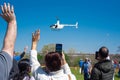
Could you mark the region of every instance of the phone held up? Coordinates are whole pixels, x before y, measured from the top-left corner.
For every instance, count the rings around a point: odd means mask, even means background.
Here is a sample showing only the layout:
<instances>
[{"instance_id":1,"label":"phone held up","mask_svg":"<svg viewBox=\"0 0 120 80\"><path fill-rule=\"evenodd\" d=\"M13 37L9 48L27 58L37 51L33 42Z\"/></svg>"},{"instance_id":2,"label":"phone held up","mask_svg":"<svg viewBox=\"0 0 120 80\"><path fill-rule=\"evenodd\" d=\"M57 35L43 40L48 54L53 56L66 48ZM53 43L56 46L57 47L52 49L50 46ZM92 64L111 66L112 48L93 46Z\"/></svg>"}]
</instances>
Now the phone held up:
<instances>
[{"instance_id":1,"label":"phone held up","mask_svg":"<svg viewBox=\"0 0 120 80\"><path fill-rule=\"evenodd\" d=\"M55 51L62 55L62 44L56 44L56 46L55 49L56 47Z\"/></svg>"},{"instance_id":2,"label":"phone held up","mask_svg":"<svg viewBox=\"0 0 120 80\"><path fill-rule=\"evenodd\" d=\"M95 59L98 60L98 53L100 52L96 51L95 54Z\"/></svg>"}]
</instances>

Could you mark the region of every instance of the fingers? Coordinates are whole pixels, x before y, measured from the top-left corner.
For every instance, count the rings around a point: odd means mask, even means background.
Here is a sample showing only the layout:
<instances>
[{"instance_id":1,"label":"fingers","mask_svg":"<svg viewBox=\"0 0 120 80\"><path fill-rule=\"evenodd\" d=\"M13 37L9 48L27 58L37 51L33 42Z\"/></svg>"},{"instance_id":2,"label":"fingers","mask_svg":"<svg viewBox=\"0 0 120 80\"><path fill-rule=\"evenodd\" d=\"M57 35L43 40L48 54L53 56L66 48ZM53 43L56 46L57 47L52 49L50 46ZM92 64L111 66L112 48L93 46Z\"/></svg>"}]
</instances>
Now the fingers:
<instances>
[{"instance_id":1,"label":"fingers","mask_svg":"<svg viewBox=\"0 0 120 80\"><path fill-rule=\"evenodd\" d=\"M1 6L2 13L4 13L4 9L2 5Z\"/></svg>"},{"instance_id":2,"label":"fingers","mask_svg":"<svg viewBox=\"0 0 120 80\"><path fill-rule=\"evenodd\" d=\"M37 34L40 34L40 29L38 29L37 32Z\"/></svg>"},{"instance_id":3,"label":"fingers","mask_svg":"<svg viewBox=\"0 0 120 80\"><path fill-rule=\"evenodd\" d=\"M34 33L32 33L32 37L34 37Z\"/></svg>"},{"instance_id":4,"label":"fingers","mask_svg":"<svg viewBox=\"0 0 120 80\"><path fill-rule=\"evenodd\" d=\"M5 2L3 6L1 5L2 14L4 14L8 13L6 14L10 13L14 13L14 9L13 4L10 8L10 3L6 4Z\"/></svg>"},{"instance_id":5,"label":"fingers","mask_svg":"<svg viewBox=\"0 0 120 80\"><path fill-rule=\"evenodd\" d=\"M14 13L14 8L12 4L11 9L11 13Z\"/></svg>"},{"instance_id":6,"label":"fingers","mask_svg":"<svg viewBox=\"0 0 120 80\"><path fill-rule=\"evenodd\" d=\"M10 6L9 2L8 4L7 11L9 13L11 13Z\"/></svg>"},{"instance_id":7,"label":"fingers","mask_svg":"<svg viewBox=\"0 0 120 80\"><path fill-rule=\"evenodd\" d=\"M36 30L35 33L32 33L32 41L38 41L40 38L40 30Z\"/></svg>"},{"instance_id":8,"label":"fingers","mask_svg":"<svg viewBox=\"0 0 120 80\"><path fill-rule=\"evenodd\" d=\"M11 3L6 4L5 2L3 6L2 4L1 7L2 12L0 16L7 22L9 23L12 22L16 22L16 17L14 11L14 7L9 4Z\"/></svg>"},{"instance_id":9,"label":"fingers","mask_svg":"<svg viewBox=\"0 0 120 80\"><path fill-rule=\"evenodd\" d=\"M39 41L40 37L40 30L41 29L37 30L37 34L36 34L38 38Z\"/></svg>"},{"instance_id":10,"label":"fingers","mask_svg":"<svg viewBox=\"0 0 120 80\"><path fill-rule=\"evenodd\" d=\"M7 7L5 2L3 8L4 9L4 13L7 13Z\"/></svg>"}]
</instances>

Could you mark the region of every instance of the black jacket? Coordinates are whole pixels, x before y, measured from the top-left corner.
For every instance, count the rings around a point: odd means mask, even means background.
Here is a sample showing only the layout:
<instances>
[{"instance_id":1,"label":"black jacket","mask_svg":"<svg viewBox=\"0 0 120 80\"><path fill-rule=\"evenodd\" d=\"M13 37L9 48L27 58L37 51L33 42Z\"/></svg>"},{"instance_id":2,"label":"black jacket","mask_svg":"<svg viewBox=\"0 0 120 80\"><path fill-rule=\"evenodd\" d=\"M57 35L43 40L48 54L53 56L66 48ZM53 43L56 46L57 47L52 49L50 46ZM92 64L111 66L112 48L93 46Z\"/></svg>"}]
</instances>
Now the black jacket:
<instances>
[{"instance_id":1,"label":"black jacket","mask_svg":"<svg viewBox=\"0 0 120 80\"><path fill-rule=\"evenodd\" d=\"M109 60L104 60L104 61L96 63L92 70L91 77L91 79L89 80L113 80L114 70L114 68L112 62Z\"/></svg>"}]
</instances>

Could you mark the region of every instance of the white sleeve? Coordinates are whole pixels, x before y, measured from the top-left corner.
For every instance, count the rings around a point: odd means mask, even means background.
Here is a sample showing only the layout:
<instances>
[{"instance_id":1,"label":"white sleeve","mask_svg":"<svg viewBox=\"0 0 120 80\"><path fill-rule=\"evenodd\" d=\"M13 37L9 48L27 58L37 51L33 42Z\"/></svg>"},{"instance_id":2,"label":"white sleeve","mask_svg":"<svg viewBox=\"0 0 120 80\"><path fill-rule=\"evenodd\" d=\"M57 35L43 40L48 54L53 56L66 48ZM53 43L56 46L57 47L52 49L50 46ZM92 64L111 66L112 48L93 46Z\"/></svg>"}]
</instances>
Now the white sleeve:
<instances>
[{"instance_id":1,"label":"white sleeve","mask_svg":"<svg viewBox=\"0 0 120 80\"><path fill-rule=\"evenodd\" d=\"M35 70L39 67L40 67L40 63L38 62L37 55L37 51L35 50L31 50L30 53L30 60L32 69Z\"/></svg>"},{"instance_id":2,"label":"white sleeve","mask_svg":"<svg viewBox=\"0 0 120 80\"><path fill-rule=\"evenodd\" d=\"M69 66L67 65L69 64L65 64L60 68L63 69L64 73L70 75L71 79L72 80L76 80L76 77L72 74Z\"/></svg>"},{"instance_id":3,"label":"white sleeve","mask_svg":"<svg viewBox=\"0 0 120 80\"><path fill-rule=\"evenodd\" d=\"M63 70L65 74L71 74L71 72L70 68L67 63L61 66L63 67L61 67Z\"/></svg>"},{"instance_id":4,"label":"white sleeve","mask_svg":"<svg viewBox=\"0 0 120 80\"><path fill-rule=\"evenodd\" d=\"M46 74L46 72L42 69L40 64L37 58L37 51L36 50L32 50L30 51L30 55L31 67L31 71L35 79L36 80L38 80L42 74L43 75L45 76Z\"/></svg>"}]
</instances>

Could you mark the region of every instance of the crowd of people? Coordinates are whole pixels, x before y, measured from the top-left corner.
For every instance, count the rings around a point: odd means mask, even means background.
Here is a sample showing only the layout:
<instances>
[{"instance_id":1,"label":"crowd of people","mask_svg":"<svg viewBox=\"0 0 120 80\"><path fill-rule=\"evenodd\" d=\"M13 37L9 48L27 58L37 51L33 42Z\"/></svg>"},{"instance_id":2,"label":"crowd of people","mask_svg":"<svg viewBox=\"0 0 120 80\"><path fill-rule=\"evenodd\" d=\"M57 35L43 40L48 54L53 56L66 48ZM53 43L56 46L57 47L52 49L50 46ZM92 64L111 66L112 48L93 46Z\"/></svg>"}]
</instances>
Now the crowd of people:
<instances>
[{"instance_id":1,"label":"crowd of people","mask_svg":"<svg viewBox=\"0 0 120 80\"><path fill-rule=\"evenodd\" d=\"M1 5L1 9L2 13L0 15L7 23L7 26L6 35L5 35L2 49L0 53L0 72L3 74L0 74L0 79L3 80L76 80L76 78L74 74L73 75L68 64L66 61L64 53L59 53L54 51L52 52L48 52L45 56L45 68L43 69L37 58L37 45L39 41L40 37L40 30L34 31L36 32L32 34L32 41L30 54L30 58L23 58L23 57L25 54L26 50L24 50L24 51L21 55L17 56L14 55L15 51L14 52L14 47L17 34L17 24L16 17L14 11L14 7L9 4L4 3L4 5ZM105 47L101 47L98 52L98 56L97 58L98 62L93 66L92 67L91 62L87 57L84 62L81 60L79 64L80 64L80 73L83 74L84 74L84 80L113 80L114 72L114 68L111 60L106 58L109 56L109 50Z\"/></svg>"}]
</instances>

